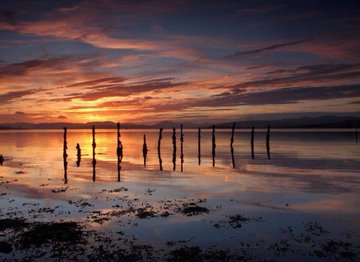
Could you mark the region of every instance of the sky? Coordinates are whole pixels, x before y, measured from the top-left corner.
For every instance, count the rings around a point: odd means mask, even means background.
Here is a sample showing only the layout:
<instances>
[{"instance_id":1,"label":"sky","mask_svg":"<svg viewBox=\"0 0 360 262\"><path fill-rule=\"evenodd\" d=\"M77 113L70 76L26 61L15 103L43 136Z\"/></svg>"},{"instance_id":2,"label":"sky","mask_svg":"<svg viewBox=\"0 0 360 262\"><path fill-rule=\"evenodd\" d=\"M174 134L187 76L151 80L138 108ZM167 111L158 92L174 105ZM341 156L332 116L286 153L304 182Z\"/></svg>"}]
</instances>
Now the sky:
<instances>
[{"instance_id":1,"label":"sky","mask_svg":"<svg viewBox=\"0 0 360 262\"><path fill-rule=\"evenodd\" d=\"M271 1L201 1L197 0L181 1L164 0L124 1L119 0L39 1L1 0L0 5L0 123L28 122L32 123L59 122L83 123L97 121L108 121L134 123L152 123L167 121L203 123L253 119L268 119L336 114L358 116L360 107L360 1L317 1L313 0Z\"/></svg>"}]
</instances>

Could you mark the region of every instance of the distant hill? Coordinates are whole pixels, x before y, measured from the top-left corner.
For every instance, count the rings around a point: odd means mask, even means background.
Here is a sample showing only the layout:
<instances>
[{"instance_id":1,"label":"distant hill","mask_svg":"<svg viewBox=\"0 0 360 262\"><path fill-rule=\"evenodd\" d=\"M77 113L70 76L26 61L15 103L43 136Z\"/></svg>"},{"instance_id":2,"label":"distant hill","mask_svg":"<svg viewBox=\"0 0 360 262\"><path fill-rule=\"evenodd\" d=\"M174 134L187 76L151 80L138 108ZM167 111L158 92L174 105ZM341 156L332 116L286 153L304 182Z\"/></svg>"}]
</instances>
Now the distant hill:
<instances>
[{"instance_id":1,"label":"distant hill","mask_svg":"<svg viewBox=\"0 0 360 262\"><path fill-rule=\"evenodd\" d=\"M289 118L277 120L260 120L238 121L236 123L236 128L249 128L253 126L260 128L266 128L270 123L273 128L351 128L360 127L360 118L351 116L322 116L318 117L309 117L293 118ZM224 123L220 123L216 125L219 128L232 128L232 122L226 122Z\"/></svg>"},{"instance_id":2,"label":"distant hill","mask_svg":"<svg viewBox=\"0 0 360 262\"><path fill-rule=\"evenodd\" d=\"M236 128L249 128L253 126L260 128L266 128L270 123L273 128L351 128L360 127L360 118L352 116L322 116L318 117L312 117L290 118L275 120L250 120L236 121ZM106 121L104 122L72 123L66 123L62 122L54 123L41 123L37 124L29 123L10 123L0 124L0 129L4 130L13 129L60 129L64 127L71 129L85 129L90 128L94 125L98 128L116 128L116 122ZM122 123L121 128L131 129L134 128L166 128L179 127L181 122L163 121L155 124L142 124ZM182 122L184 128L210 128L212 124L197 124L190 122ZM231 128L233 122L224 122L222 123L215 123L217 128Z\"/></svg>"}]
</instances>

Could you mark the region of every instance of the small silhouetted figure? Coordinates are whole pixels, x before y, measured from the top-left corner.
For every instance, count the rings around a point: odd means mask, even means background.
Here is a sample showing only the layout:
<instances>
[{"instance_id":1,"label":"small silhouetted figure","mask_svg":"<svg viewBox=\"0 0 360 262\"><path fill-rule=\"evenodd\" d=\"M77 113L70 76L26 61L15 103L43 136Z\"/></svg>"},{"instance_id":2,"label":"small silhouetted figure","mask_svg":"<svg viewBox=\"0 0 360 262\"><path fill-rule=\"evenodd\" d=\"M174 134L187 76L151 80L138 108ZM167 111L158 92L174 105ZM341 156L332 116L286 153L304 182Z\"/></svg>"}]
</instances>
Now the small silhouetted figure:
<instances>
[{"instance_id":1,"label":"small silhouetted figure","mask_svg":"<svg viewBox=\"0 0 360 262\"><path fill-rule=\"evenodd\" d=\"M95 182L96 178L96 165L95 150L96 146L95 135L95 126L93 126L92 129L92 140L93 138L92 146L93 150L92 151L92 158L93 174L93 182Z\"/></svg>"},{"instance_id":2,"label":"small silhouetted figure","mask_svg":"<svg viewBox=\"0 0 360 262\"><path fill-rule=\"evenodd\" d=\"M177 152L176 143L176 130L174 126L173 128L172 142L173 146L173 156L172 160L173 166L173 171L177 170L176 169L176 150Z\"/></svg>"},{"instance_id":3,"label":"small silhouetted figure","mask_svg":"<svg viewBox=\"0 0 360 262\"><path fill-rule=\"evenodd\" d=\"M181 161L181 172L183 172L183 168L184 158L183 149L184 137L183 130L183 126L181 123L181 133L180 137L181 145L181 153L180 157Z\"/></svg>"},{"instance_id":4,"label":"small silhouetted figure","mask_svg":"<svg viewBox=\"0 0 360 262\"><path fill-rule=\"evenodd\" d=\"M356 143L358 143L358 129L357 127L355 133Z\"/></svg>"},{"instance_id":5,"label":"small silhouetted figure","mask_svg":"<svg viewBox=\"0 0 360 262\"><path fill-rule=\"evenodd\" d=\"M67 169L68 165L67 156L68 158L67 149L67 128L64 127L64 134L63 151L63 157L64 173L64 182L66 185L68 181L67 176Z\"/></svg>"},{"instance_id":6,"label":"small silhouetted figure","mask_svg":"<svg viewBox=\"0 0 360 262\"><path fill-rule=\"evenodd\" d=\"M145 134L143 140L144 138L144 140L142 152L143 152L144 163L144 167L146 166L146 162L147 154L148 150L146 142L146 136Z\"/></svg>"},{"instance_id":7,"label":"small silhouetted figure","mask_svg":"<svg viewBox=\"0 0 360 262\"><path fill-rule=\"evenodd\" d=\"M76 163L77 167L79 167L81 162L81 149L79 144L78 142L76 146L77 154L77 159Z\"/></svg>"},{"instance_id":8,"label":"small silhouetted figure","mask_svg":"<svg viewBox=\"0 0 360 262\"><path fill-rule=\"evenodd\" d=\"M253 125L251 133L251 155L253 160L254 158L254 133L255 135L254 131L255 133L254 129L255 129Z\"/></svg>"},{"instance_id":9,"label":"small silhouetted figure","mask_svg":"<svg viewBox=\"0 0 360 262\"><path fill-rule=\"evenodd\" d=\"M270 135L271 125L269 125L267 130L266 141L267 154L269 161L270 159Z\"/></svg>"},{"instance_id":10,"label":"small silhouetted figure","mask_svg":"<svg viewBox=\"0 0 360 262\"><path fill-rule=\"evenodd\" d=\"M162 163L161 152L160 147L161 149L161 144L162 134L163 128L160 128L159 132L158 147L157 149L158 151L159 167L161 172L163 170Z\"/></svg>"},{"instance_id":11,"label":"small silhouetted figure","mask_svg":"<svg viewBox=\"0 0 360 262\"><path fill-rule=\"evenodd\" d=\"M202 164L201 163L201 130L202 129L198 128L198 165Z\"/></svg>"},{"instance_id":12,"label":"small silhouetted figure","mask_svg":"<svg viewBox=\"0 0 360 262\"><path fill-rule=\"evenodd\" d=\"M236 123L233 123L232 130L232 132L230 144L231 151L232 161L233 168L235 168L235 164L234 151L233 145L234 141L235 124Z\"/></svg>"},{"instance_id":13,"label":"small silhouetted figure","mask_svg":"<svg viewBox=\"0 0 360 262\"><path fill-rule=\"evenodd\" d=\"M213 125L212 128L212 152L213 168L215 165L215 155L216 145L215 130L215 125Z\"/></svg>"},{"instance_id":14,"label":"small silhouetted figure","mask_svg":"<svg viewBox=\"0 0 360 262\"><path fill-rule=\"evenodd\" d=\"M2 154L0 156L0 165L2 166L5 160Z\"/></svg>"}]
</instances>

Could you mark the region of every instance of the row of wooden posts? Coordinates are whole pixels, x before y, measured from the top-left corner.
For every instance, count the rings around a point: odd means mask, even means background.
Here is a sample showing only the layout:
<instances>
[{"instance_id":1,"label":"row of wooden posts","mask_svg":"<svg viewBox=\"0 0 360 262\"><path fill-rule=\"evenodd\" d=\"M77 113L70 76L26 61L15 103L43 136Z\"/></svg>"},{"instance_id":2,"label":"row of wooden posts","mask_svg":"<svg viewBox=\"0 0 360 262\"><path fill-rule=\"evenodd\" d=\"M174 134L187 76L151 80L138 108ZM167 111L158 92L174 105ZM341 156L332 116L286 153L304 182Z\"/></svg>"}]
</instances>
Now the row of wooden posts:
<instances>
[{"instance_id":1,"label":"row of wooden posts","mask_svg":"<svg viewBox=\"0 0 360 262\"><path fill-rule=\"evenodd\" d=\"M123 146L121 140L120 123L117 123L117 165L118 181L120 181L121 165L123 157ZM64 179L67 184L67 169L68 165L67 156L68 158L67 149L68 149L67 142L67 128L64 128L63 160L64 168ZM96 154L95 125L92 128L92 156L93 178L94 182L96 178ZM176 129L174 126L172 134L173 155L172 159L173 169L174 172L176 169L176 155L177 151L176 142ZM181 123L180 130L180 152L181 168L181 172L183 172L184 156L183 148L184 138L183 130L183 126ZM212 127L212 166L215 167L216 147L215 124ZM160 128L159 133L157 151L158 152L159 168L162 172L163 168L161 154L161 144L163 128ZM235 165L234 149L233 144L235 140L234 138L235 130L235 123L233 123L232 128L230 144L230 148L231 152L233 169ZM267 131L266 138L266 142L267 156L270 160L270 134L271 126L269 124ZM146 141L146 136L144 133L143 142L143 146L142 150L144 162L144 167L146 164L148 149ZM199 127L198 132L198 164L201 165L201 130ZM256 128L252 127L251 134L251 156L253 160L255 158L254 147L254 143L255 129ZM76 164L79 168L81 161L81 149L79 144L77 143L76 147L77 151L77 159Z\"/></svg>"}]
</instances>

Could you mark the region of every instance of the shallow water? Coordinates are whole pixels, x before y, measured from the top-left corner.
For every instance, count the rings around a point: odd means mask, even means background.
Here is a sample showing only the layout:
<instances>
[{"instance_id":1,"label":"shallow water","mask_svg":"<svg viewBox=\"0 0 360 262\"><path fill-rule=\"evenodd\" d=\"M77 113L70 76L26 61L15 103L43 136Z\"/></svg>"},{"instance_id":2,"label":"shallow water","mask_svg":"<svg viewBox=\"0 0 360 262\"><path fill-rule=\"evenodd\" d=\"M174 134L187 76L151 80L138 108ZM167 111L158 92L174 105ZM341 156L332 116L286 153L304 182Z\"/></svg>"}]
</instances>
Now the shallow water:
<instances>
[{"instance_id":1,"label":"shallow water","mask_svg":"<svg viewBox=\"0 0 360 262\"><path fill-rule=\"evenodd\" d=\"M316 244L319 249L329 240L344 241L354 245L354 253L358 255L360 235L360 143L356 143L354 134L345 130L322 131L318 130L274 130L271 134L271 160L267 156L265 142L266 130L258 130L255 134L255 159L251 160L250 130L242 130L235 133L234 151L235 167L232 162L229 130L216 130L216 167L212 167L211 130L201 130L201 162L199 166L197 130L184 130L184 164L181 172L180 147L180 133L177 129L177 150L175 172L172 164L173 152L171 130L164 130L161 148L163 171L159 171L159 162L157 148L159 130L121 130L121 140L125 150L121 164L120 183L118 179L116 148L116 130L96 130L96 175L93 183L92 150L92 139L91 130L67 130L68 155L67 184L64 180L63 149L63 130L35 130L13 131L0 131L0 154L4 155L5 161L0 168L0 218L24 217L32 221L53 221L68 220L81 222L93 229L111 234L120 230L127 236L134 236L138 242L161 248L169 241L186 241L188 246L227 248L235 251L248 243L247 252L257 259L293 260L320 259L311 255L313 251L306 241L294 241L296 235L298 240L305 234L315 235L307 228L315 223L330 233L319 234ZM91 218L91 212L118 210L129 206L142 207L147 206L156 213L154 218L140 219L132 214L125 217L110 217L99 222ZM194 202L209 209L209 213L188 216L176 211L183 203ZM229 216L239 214L250 219L235 229L228 222ZM271 248L285 240L292 245L290 250L278 253ZM148 153L145 167L142 152L143 137L146 133ZM82 152L80 167L76 165L76 143L80 144ZM325 260L343 258L337 254L330 254ZM158 215L168 210L171 215L165 218ZM7 259L15 254L0 254ZM171 201L170 207L163 204L165 200ZM83 202L90 204L78 207ZM128 190L114 190L123 187Z\"/></svg>"}]
</instances>

